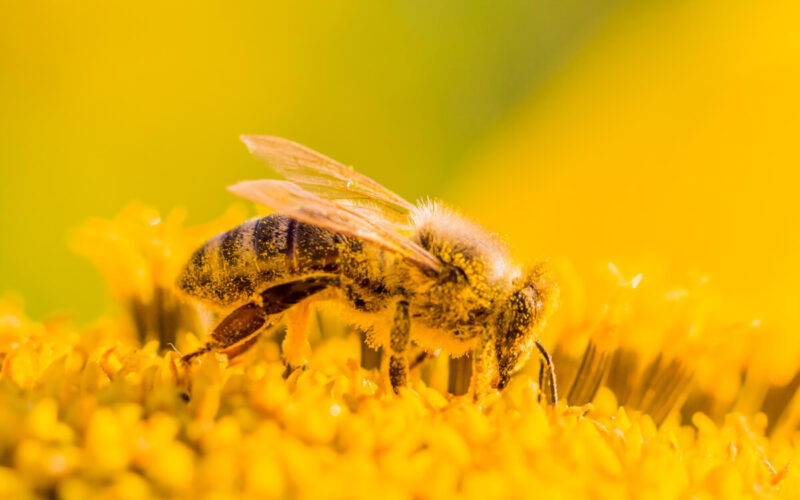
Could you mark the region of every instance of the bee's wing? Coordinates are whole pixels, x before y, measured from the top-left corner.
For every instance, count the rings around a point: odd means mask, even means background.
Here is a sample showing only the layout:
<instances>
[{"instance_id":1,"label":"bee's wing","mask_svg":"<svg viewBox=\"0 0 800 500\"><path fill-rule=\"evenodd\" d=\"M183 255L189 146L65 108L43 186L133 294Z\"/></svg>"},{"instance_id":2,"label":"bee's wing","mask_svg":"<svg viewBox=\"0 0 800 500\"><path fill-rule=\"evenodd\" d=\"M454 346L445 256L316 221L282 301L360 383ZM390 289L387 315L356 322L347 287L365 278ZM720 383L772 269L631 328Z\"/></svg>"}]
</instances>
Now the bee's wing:
<instances>
[{"instance_id":1,"label":"bee's wing","mask_svg":"<svg viewBox=\"0 0 800 500\"><path fill-rule=\"evenodd\" d=\"M265 161L267 165L287 179L322 198L335 201L349 207L355 206L396 223L407 224L407 215L415 209L413 205L373 180L338 162L309 148L283 138L268 136L246 135L241 137L254 156Z\"/></svg>"},{"instance_id":2,"label":"bee's wing","mask_svg":"<svg viewBox=\"0 0 800 500\"><path fill-rule=\"evenodd\" d=\"M381 218L371 218L358 209L352 209L316 195L289 181L271 180L255 180L240 182L227 188L236 195L273 209L277 212L293 218L299 221L318 226L376 244L393 252L408 260L433 271L439 271L439 262L431 254L408 238L401 227Z\"/></svg>"}]
</instances>

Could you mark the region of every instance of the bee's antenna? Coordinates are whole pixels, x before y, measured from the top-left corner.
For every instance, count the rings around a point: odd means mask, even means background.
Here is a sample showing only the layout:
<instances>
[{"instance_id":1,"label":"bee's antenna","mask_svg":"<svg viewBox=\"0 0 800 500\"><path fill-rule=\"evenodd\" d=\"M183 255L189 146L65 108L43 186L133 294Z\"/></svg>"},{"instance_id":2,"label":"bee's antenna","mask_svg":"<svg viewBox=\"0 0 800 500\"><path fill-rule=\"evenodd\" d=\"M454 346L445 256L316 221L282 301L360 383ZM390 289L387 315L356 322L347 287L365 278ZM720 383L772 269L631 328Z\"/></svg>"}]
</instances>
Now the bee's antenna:
<instances>
[{"instance_id":1,"label":"bee's antenna","mask_svg":"<svg viewBox=\"0 0 800 500\"><path fill-rule=\"evenodd\" d=\"M549 403L555 405L558 400L555 371L553 362L548 352L538 339L536 345L544 362L544 363L540 369L540 374L539 378L540 382L540 391L542 390L543 372L546 366L548 374L549 390Z\"/></svg>"}]
</instances>

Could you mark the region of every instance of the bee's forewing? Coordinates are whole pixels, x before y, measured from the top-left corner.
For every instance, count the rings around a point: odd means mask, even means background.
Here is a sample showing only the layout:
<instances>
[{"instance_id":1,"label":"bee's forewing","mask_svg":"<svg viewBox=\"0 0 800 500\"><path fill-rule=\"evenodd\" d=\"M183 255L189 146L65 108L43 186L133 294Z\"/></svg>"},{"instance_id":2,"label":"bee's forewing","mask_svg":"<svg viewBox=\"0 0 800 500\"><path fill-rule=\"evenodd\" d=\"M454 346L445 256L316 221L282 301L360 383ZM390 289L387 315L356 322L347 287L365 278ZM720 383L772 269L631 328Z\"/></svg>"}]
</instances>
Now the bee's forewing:
<instances>
[{"instance_id":1,"label":"bee's forewing","mask_svg":"<svg viewBox=\"0 0 800 500\"><path fill-rule=\"evenodd\" d=\"M415 209L412 204L373 180L338 162L309 148L283 138L268 136L246 135L241 137L253 155L262 160L276 172L310 192L328 200L338 200L373 211L375 216L383 217L395 223L406 221L406 216Z\"/></svg>"},{"instance_id":2,"label":"bee's forewing","mask_svg":"<svg viewBox=\"0 0 800 500\"><path fill-rule=\"evenodd\" d=\"M440 264L430 253L412 241L395 226L380 218L370 219L364 212L344 206L316 195L289 181L271 180L254 180L241 182L228 187L229 191L244 198L273 209L277 212L293 218L299 221L318 226L376 244L393 252L421 266L437 272Z\"/></svg>"}]
</instances>

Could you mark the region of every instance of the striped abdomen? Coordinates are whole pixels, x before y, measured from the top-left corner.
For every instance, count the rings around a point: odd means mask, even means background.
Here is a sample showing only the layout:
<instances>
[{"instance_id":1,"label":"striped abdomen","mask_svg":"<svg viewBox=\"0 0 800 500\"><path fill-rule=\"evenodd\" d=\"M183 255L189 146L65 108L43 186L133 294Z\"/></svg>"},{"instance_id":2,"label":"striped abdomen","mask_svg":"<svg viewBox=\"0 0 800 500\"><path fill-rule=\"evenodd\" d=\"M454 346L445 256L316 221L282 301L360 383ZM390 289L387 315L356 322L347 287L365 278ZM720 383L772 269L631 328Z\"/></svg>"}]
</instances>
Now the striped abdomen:
<instances>
[{"instance_id":1,"label":"striped abdomen","mask_svg":"<svg viewBox=\"0 0 800 500\"><path fill-rule=\"evenodd\" d=\"M339 256L343 246L354 243L341 235L319 227L303 223L282 215L275 214L266 217L250 220L210 240L195 252L178 279L178 287L187 294L220 307L225 307L248 300L256 293L276 284L319 273L339 273Z\"/></svg>"}]
</instances>

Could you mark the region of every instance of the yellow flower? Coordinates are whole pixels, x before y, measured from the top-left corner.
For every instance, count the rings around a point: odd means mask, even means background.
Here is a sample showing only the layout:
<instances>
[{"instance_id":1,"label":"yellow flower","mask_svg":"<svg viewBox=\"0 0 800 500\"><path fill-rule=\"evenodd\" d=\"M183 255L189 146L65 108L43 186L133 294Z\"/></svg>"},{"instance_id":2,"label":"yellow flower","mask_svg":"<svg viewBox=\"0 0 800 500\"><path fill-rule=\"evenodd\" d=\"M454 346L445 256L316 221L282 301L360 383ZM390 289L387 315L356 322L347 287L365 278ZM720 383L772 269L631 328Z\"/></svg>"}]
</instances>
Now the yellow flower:
<instances>
[{"instance_id":1,"label":"yellow flower","mask_svg":"<svg viewBox=\"0 0 800 500\"><path fill-rule=\"evenodd\" d=\"M131 204L112 220L94 218L72 236L72 245L75 251L91 260L104 276L114 296L128 311L140 341L158 339L163 347L175 342L178 333L197 330L198 325L195 311L176 296L173 285L178 273L192 252L206 240L215 234L231 227L243 218L243 210L235 208L213 223L189 228L184 228L185 210L175 209L163 218L155 209L139 204Z\"/></svg>"},{"instance_id":2,"label":"yellow flower","mask_svg":"<svg viewBox=\"0 0 800 500\"><path fill-rule=\"evenodd\" d=\"M360 368L360 334L337 323L336 312L322 311L311 335L312 351L308 367L285 377L278 335L268 336L242 357L232 360L210 352L189 368L173 350L160 351L157 340L141 345L130 341L124 317L110 318L81 329L59 320L39 324L26 318L12 299L0 303L0 496L8 498L261 498L573 498L596 497L680 498L795 497L800 491L800 474L790 465L798 459L795 394L798 384L787 363L777 366L764 362L782 346L770 343L753 348L762 332L758 323L727 322L702 278L678 288L648 269L636 273L611 265L596 275L581 276L565 263L556 263L564 307L544 336L553 345L562 401L553 408L538 403L537 366L529 366L501 393L490 394L479 404L446 393L447 361L435 358L413 372L409 388L394 396L385 372ZM162 227L144 224L136 208L113 223L92 222L95 253L123 304L152 301L157 287L172 294L173 247L201 230L185 230L172 219ZM175 331L182 345L198 345L197 332Z\"/></svg>"}]
</instances>

